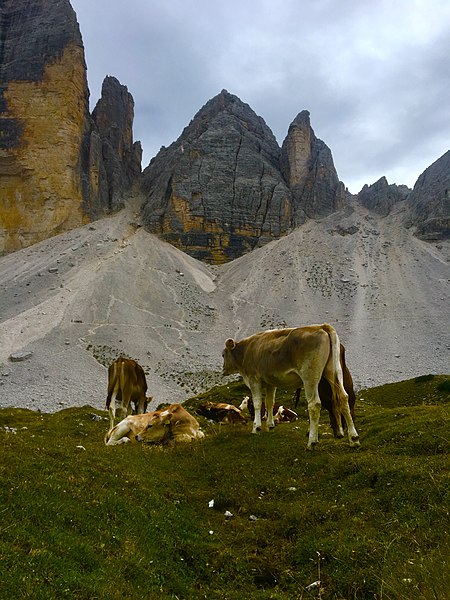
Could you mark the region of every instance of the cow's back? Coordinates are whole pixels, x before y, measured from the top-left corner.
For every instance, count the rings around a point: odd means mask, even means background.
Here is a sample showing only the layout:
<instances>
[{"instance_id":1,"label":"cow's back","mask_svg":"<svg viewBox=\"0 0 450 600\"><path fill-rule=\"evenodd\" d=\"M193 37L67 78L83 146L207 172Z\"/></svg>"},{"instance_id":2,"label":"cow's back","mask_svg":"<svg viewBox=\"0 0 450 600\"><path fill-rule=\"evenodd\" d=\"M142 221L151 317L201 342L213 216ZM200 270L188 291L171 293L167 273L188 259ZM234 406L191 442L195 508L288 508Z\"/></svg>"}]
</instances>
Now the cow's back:
<instances>
[{"instance_id":1,"label":"cow's back","mask_svg":"<svg viewBox=\"0 0 450 600\"><path fill-rule=\"evenodd\" d=\"M304 362L308 356L316 356L318 347L322 349L324 356L328 357L330 346L328 333L320 326L314 325L309 327L295 328L289 328L265 331L247 338L238 343L243 344L242 373L244 377L259 379L268 384L273 385L296 386L301 384L301 379L298 373L298 366Z\"/></svg>"}]
</instances>

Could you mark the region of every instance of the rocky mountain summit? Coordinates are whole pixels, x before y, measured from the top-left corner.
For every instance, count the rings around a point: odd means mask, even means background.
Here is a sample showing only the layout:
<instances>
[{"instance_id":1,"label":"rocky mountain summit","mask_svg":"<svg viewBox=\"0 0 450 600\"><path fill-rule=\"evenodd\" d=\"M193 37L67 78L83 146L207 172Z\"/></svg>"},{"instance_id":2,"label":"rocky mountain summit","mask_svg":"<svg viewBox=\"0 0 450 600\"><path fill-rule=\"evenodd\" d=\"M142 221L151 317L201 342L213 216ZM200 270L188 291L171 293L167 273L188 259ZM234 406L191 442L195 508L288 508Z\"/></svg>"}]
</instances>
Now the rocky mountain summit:
<instances>
[{"instance_id":1,"label":"rocky mountain summit","mask_svg":"<svg viewBox=\"0 0 450 600\"><path fill-rule=\"evenodd\" d=\"M143 173L142 187L145 198L143 208L143 220L147 229L197 258L215 263L221 263L239 256L264 243L283 235L292 225L292 195L279 170L280 149L274 136L262 118L257 116L251 108L235 96L224 90L200 110L174 143L160 151Z\"/></svg>"},{"instance_id":2,"label":"rocky mountain summit","mask_svg":"<svg viewBox=\"0 0 450 600\"><path fill-rule=\"evenodd\" d=\"M140 148L132 143L133 101L126 88L111 78L105 80L101 99L93 116L89 112L89 99L83 43L75 13L68 0L3 0L0 4L0 183L2 191L0 198L0 253L12 251L85 223L123 205L123 197L140 175Z\"/></svg>"},{"instance_id":3,"label":"rocky mountain summit","mask_svg":"<svg viewBox=\"0 0 450 600\"><path fill-rule=\"evenodd\" d=\"M310 217L323 217L343 207L345 194L344 185L339 181L333 162L331 152L324 142L316 138L310 124L308 111L301 112L292 123L281 149L272 132L262 118L236 96L223 90L201 109L172 145L161 150L144 171L142 187L144 193L143 220L147 229L195 257L216 264L226 262L287 233Z\"/></svg>"}]
</instances>

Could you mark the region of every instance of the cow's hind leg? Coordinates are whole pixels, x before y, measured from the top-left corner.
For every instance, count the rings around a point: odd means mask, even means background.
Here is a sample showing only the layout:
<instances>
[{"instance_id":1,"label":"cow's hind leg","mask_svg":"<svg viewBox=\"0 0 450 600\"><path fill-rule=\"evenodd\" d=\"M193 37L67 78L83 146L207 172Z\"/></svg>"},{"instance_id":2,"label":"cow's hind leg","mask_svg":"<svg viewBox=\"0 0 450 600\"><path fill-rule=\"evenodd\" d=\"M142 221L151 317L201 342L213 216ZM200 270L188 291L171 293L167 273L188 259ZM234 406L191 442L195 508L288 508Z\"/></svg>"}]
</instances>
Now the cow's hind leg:
<instances>
[{"instance_id":1,"label":"cow's hind leg","mask_svg":"<svg viewBox=\"0 0 450 600\"><path fill-rule=\"evenodd\" d=\"M262 387L260 382L254 382L249 385L251 390L254 408L254 421L253 426L252 433L256 433L261 431L261 415L262 393Z\"/></svg>"},{"instance_id":2,"label":"cow's hind leg","mask_svg":"<svg viewBox=\"0 0 450 600\"><path fill-rule=\"evenodd\" d=\"M110 430L114 427L116 411L117 391L118 390L114 389L111 396L109 406L108 413L109 411Z\"/></svg>"},{"instance_id":3,"label":"cow's hind leg","mask_svg":"<svg viewBox=\"0 0 450 600\"><path fill-rule=\"evenodd\" d=\"M122 392L121 397L120 407L118 411L118 416L119 420L123 420L124 419L131 414L132 414L131 395L126 393Z\"/></svg>"},{"instance_id":4,"label":"cow's hind leg","mask_svg":"<svg viewBox=\"0 0 450 600\"><path fill-rule=\"evenodd\" d=\"M265 402L267 413L267 428L271 429L275 428L275 425L273 413L274 399L275 401L276 388L271 386L267 386L266 391Z\"/></svg>"},{"instance_id":5,"label":"cow's hind leg","mask_svg":"<svg viewBox=\"0 0 450 600\"><path fill-rule=\"evenodd\" d=\"M318 442L318 433L321 405L318 389L318 382L305 382L304 388L307 401L309 417L309 433L308 437L307 450L312 450Z\"/></svg>"},{"instance_id":6,"label":"cow's hind leg","mask_svg":"<svg viewBox=\"0 0 450 600\"><path fill-rule=\"evenodd\" d=\"M348 439L350 447L359 447L360 445L359 436L354 424L351 414L350 407L349 408L348 398L343 401L341 410L347 426Z\"/></svg>"},{"instance_id":7,"label":"cow's hind leg","mask_svg":"<svg viewBox=\"0 0 450 600\"><path fill-rule=\"evenodd\" d=\"M105 439L106 445L115 445L132 442L128 436L131 430L127 420L123 420L110 431L107 435Z\"/></svg>"}]
</instances>

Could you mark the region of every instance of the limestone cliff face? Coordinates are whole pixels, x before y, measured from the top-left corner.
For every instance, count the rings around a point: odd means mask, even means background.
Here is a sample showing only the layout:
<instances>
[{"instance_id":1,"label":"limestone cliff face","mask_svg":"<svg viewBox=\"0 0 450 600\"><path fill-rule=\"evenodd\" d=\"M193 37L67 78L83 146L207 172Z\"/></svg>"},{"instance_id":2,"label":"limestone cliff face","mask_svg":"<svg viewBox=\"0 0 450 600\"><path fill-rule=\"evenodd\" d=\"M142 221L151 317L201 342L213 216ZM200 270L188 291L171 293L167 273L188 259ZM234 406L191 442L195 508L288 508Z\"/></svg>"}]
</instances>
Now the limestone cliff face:
<instances>
[{"instance_id":1,"label":"limestone cliff face","mask_svg":"<svg viewBox=\"0 0 450 600\"><path fill-rule=\"evenodd\" d=\"M1 4L0 20L2 45L0 69L1 92L0 105L0 180L2 191L0 198L0 251L10 251L43 239L54 233L82 224L87 219L82 210L82 193L80 181L80 141L85 134L89 117L86 72L82 42L75 14L68 1L20 0L6 0Z\"/></svg>"},{"instance_id":2,"label":"limestone cliff face","mask_svg":"<svg viewBox=\"0 0 450 600\"><path fill-rule=\"evenodd\" d=\"M292 203L291 194L279 170L279 147L273 134L261 117L257 116L250 107L235 96L224 90L200 110L178 139L170 147L162 149L143 173L143 189L146 199L143 209L143 218L148 229L195 257L209 262L220 263L238 257L257 246L285 234L292 225Z\"/></svg>"},{"instance_id":3,"label":"limestone cliff face","mask_svg":"<svg viewBox=\"0 0 450 600\"><path fill-rule=\"evenodd\" d=\"M406 222L408 226L414 225L416 229L416 236L428 241L450 238L450 151L448 151L421 174L407 200L409 212Z\"/></svg>"},{"instance_id":4,"label":"limestone cliff face","mask_svg":"<svg viewBox=\"0 0 450 600\"><path fill-rule=\"evenodd\" d=\"M114 170L103 157L108 119L103 116L101 132L89 114L89 92L87 84L84 50L76 16L68 0L3 0L0 4L0 187L0 253L16 250L68 229L81 225L102 214L114 205L115 194L110 192L111 188L117 189L117 177L110 183ZM117 153L123 150L124 155L128 153L130 124L126 121L127 144L115 149ZM135 173L126 169L127 175L122 177L122 189L129 187L128 176L135 177ZM110 120L111 128L117 127L113 114ZM134 157L140 160L137 148Z\"/></svg>"},{"instance_id":5,"label":"limestone cliff face","mask_svg":"<svg viewBox=\"0 0 450 600\"><path fill-rule=\"evenodd\" d=\"M343 207L345 198L345 188L343 183L339 181L330 150L325 143L316 137L310 123L310 113L304 109L292 122L282 146L280 164L282 173L290 188L294 199L294 221L296 225L304 221L305 217L318 218L328 215Z\"/></svg>"}]
</instances>

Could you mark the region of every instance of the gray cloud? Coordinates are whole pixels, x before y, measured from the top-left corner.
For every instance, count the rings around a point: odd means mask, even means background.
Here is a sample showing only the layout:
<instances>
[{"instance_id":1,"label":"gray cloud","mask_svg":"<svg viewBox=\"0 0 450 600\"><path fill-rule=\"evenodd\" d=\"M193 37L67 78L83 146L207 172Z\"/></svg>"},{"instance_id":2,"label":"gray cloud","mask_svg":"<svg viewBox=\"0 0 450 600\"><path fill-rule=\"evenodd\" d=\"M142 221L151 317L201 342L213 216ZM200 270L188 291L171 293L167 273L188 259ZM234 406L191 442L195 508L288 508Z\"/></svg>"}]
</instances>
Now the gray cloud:
<instances>
[{"instance_id":1,"label":"gray cloud","mask_svg":"<svg viewBox=\"0 0 450 600\"><path fill-rule=\"evenodd\" d=\"M144 146L144 167L161 147L174 141L199 109L223 88L238 96L262 116L281 144L291 122L302 109L309 109L314 131L331 149L339 176L353 193L385 175L391 183L405 183L412 186L422 171L449 149L450 129L449 79L448 58L450 54L450 4L445 0L399 0L394 3L389 0L279 0L230 0L226 3L214 3L209 0L147 0L71 0L78 17L84 41L92 106L97 101L104 76L113 75L127 86L135 100L135 136Z\"/></svg>"}]
</instances>

